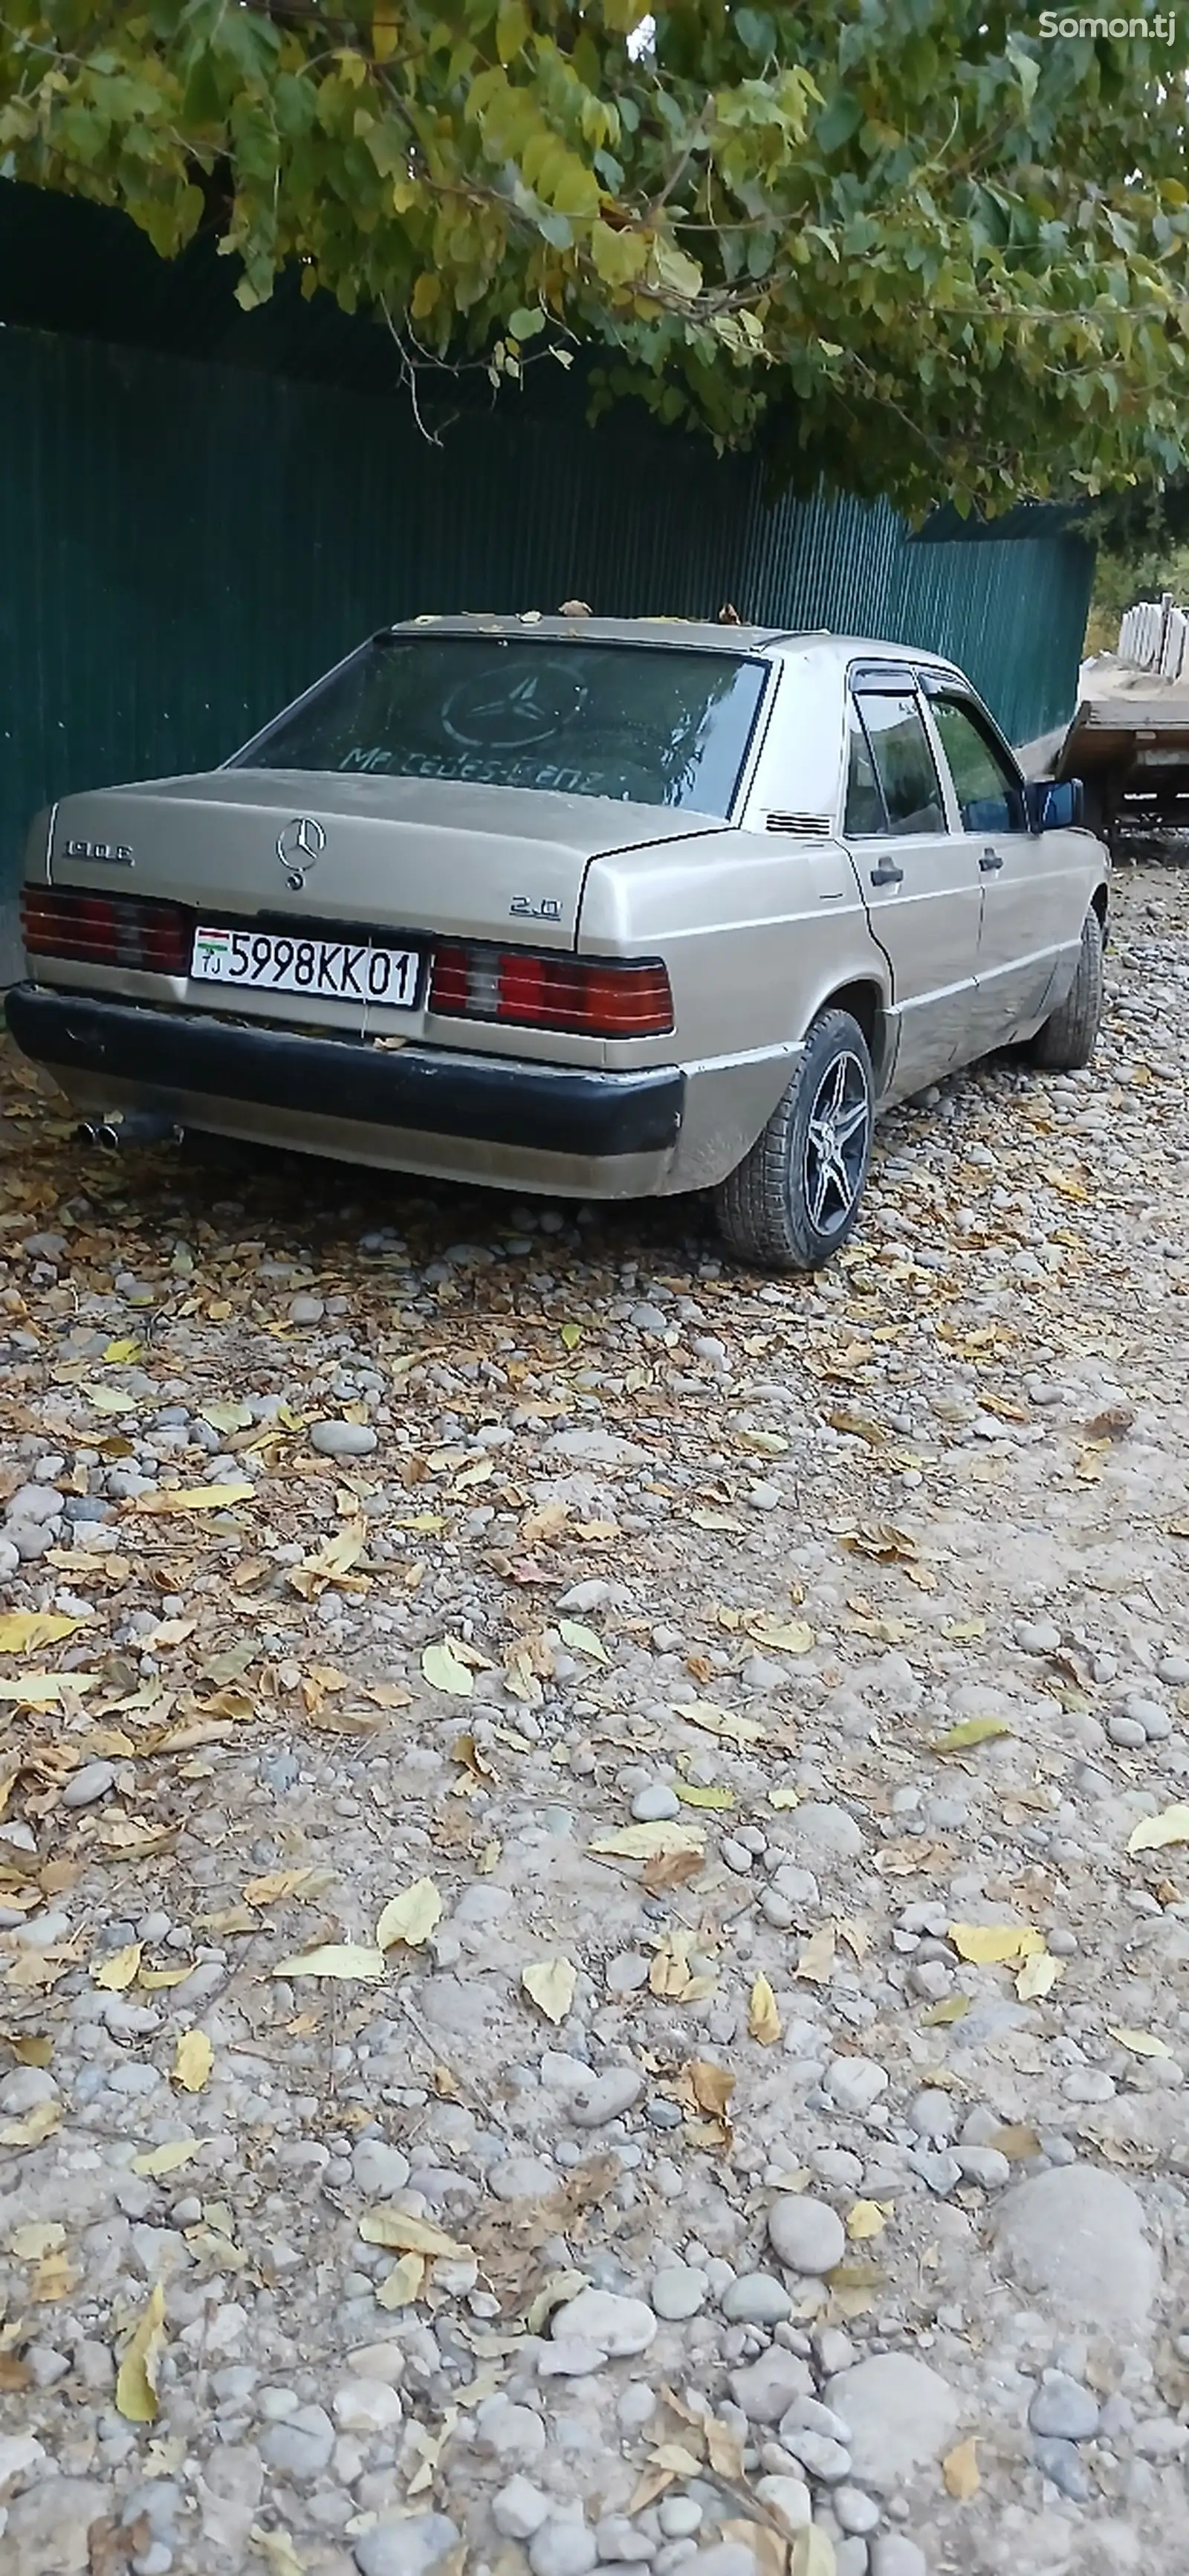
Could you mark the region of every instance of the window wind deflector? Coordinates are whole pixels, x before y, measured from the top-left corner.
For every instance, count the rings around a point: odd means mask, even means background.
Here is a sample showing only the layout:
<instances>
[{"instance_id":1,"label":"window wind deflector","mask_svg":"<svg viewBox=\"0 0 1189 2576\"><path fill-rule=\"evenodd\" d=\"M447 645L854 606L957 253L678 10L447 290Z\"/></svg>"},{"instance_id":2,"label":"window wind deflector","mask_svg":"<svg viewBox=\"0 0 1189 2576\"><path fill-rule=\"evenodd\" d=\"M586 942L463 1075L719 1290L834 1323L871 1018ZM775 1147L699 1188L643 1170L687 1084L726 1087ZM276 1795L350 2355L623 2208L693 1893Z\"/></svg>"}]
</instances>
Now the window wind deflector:
<instances>
[{"instance_id":1,"label":"window wind deflector","mask_svg":"<svg viewBox=\"0 0 1189 2576\"><path fill-rule=\"evenodd\" d=\"M867 693L911 694L915 686L915 676L909 665L885 660L852 665L847 675L852 691L862 690Z\"/></svg>"}]
</instances>

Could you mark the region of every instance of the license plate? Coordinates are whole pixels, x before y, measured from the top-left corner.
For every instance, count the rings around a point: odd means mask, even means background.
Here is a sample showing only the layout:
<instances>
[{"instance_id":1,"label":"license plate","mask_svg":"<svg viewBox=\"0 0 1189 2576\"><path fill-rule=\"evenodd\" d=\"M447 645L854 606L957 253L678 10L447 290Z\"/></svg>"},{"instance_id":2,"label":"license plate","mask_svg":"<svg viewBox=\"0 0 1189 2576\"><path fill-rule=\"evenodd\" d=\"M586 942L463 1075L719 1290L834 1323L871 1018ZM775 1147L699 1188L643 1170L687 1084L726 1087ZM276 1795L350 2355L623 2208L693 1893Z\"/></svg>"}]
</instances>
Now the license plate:
<instances>
[{"instance_id":1,"label":"license plate","mask_svg":"<svg viewBox=\"0 0 1189 2576\"><path fill-rule=\"evenodd\" d=\"M410 1009L416 1002L420 960L416 950L384 948L368 943L198 927L194 937L191 978L232 987L372 1003Z\"/></svg>"}]
</instances>

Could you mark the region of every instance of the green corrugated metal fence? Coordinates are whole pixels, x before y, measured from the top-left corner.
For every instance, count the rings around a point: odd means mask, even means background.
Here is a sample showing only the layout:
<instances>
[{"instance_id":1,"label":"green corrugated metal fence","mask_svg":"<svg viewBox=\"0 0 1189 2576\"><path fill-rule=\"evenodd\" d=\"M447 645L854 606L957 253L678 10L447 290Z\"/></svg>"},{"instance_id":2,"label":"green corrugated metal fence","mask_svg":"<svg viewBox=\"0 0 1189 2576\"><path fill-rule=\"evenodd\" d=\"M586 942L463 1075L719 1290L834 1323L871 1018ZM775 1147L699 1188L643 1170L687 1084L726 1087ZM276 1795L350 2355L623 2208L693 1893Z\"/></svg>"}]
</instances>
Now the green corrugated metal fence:
<instances>
[{"instance_id":1,"label":"green corrugated metal fence","mask_svg":"<svg viewBox=\"0 0 1189 2576\"><path fill-rule=\"evenodd\" d=\"M1071 709L1092 571L1091 549L1069 534L933 543L914 540L889 508L848 501L764 504L758 464L658 430L632 408L587 429L578 403L547 415L505 397L488 409L468 404L439 447L422 439L400 394L340 389L248 368L11 325L0 330L0 889L11 901L23 824L42 802L81 785L210 765L376 624L423 610L551 608L577 595L605 614L713 615L728 598L746 618L888 636L955 655L1018 742L1045 731Z\"/></svg>"}]
</instances>

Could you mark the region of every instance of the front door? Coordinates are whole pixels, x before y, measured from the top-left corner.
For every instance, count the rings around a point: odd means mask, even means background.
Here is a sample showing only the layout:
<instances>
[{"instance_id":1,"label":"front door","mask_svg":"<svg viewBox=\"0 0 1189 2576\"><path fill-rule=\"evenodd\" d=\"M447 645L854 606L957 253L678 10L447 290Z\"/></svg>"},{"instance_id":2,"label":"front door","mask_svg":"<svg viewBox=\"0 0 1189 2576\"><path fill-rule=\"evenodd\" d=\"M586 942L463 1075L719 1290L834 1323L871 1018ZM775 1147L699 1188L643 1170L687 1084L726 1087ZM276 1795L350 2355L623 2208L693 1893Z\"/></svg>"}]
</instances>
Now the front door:
<instances>
[{"instance_id":1,"label":"front door","mask_svg":"<svg viewBox=\"0 0 1189 2576\"><path fill-rule=\"evenodd\" d=\"M900 1096L922 1087L974 1051L969 1042L983 884L975 849L949 829L937 767L915 691L900 677L882 687L872 666L851 693L848 782L843 831L876 937L889 960L900 1033L894 1080Z\"/></svg>"}]
</instances>

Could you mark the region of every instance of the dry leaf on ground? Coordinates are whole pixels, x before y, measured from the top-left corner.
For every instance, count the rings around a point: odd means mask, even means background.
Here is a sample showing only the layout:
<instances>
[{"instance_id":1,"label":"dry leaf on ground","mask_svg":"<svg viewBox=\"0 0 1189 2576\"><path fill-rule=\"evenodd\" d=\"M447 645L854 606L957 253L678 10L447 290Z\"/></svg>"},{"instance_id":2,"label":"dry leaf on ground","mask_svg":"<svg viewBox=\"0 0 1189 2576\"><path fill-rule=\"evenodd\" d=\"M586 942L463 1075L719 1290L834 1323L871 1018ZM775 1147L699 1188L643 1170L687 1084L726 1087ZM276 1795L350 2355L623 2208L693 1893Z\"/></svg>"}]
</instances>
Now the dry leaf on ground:
<instances>
[{"instance_id":1,"label":"dry leaf on ground","mask_svg":"<svg viewBox=\"0 0 1189 2576\"><path fill-rule=\"evenodd\" d=\"M116 2378L115 2403L118 2411L130 2422L145 2423L153 2421L158 2413L158 2368L165 2340L165 2305L162 2285L157 2283L151 2293L143 2313L120 2363Z\"/></svg>"},{"instance_id":2,"label":"dry leaf on ground","mask_svg":"<svg viewBox=\"0 0 1189 2576\"><path fill-rule=\"evenodd\" d=\"M359 2235L363 2242L396 2251L416 2254L428 2260L469 2258L472 2249L450 2237L431 2223L412 2216L393 2205L381 2204L364 2214L359 2223Z\"/></svg>"},{"instance_id":3,"label":"dry leaf on ground","mask_svg":"<svg viewBox=\"0 0 1189 2576\"><path fill-rule=\"evenodd\" d=\"M576 1982L576 1971L573 1963L562 1955L530 1966L522 1971L521 1983L528 1995L550 2022L557 2025L564 2021L572 2006Z\"/></svg>"},{"instance_id":4,"label":"dry leaf on ground","mask_svg":"<svg viewBox=\"0 0 1189 2576\"><path fill-rule=\"evenodd\" d=\"M1129 1839L1127 1848L1130 1855L1189 1842L1189 1804L1177 1803L1142 1821L1135 1827Z\"/></svg>"},{"instance_id":5,"label":"dry leaf on ground","mask_svg":"<svg viewBox=\"0 0 1189 2576\"><path fill-rule=\"evenodd\" d=\"M213 2063L213 2049L209 2038L202 2030L192 2029L179 2036L171 2079L192 2094L202 2090L209 2078Z\"/></svg>"},{"instance_id":6,"label":"dry leaf on ground","mask_svg":"<svg viewBox=\"0 0 1189 2576\"><path fill-rule=\"evenodd\" d=\"M764 2046L775 2045L780 2039L782 2027L773 1990L766 1976L760 1974L754 1979L749 2000L748 2031L751 2038Z\"/></svg>"},{"instance_id":7,"label":"dry leaf on ground","mask_svg":"<svg viewBox=\"0 0 1189 2576\"><path fill-rule=\"evenodd\" d=\"M442 1899L434 1881L424 1876L385 1905L376 1924L375 1939L377 1949L382 1952L399 1943L411 1948L423 1946L442 1919L443 1910Z\"/></svg>"},{"instance_id":8,"label":"dry leaf on ground","mask_svg":"<svg viewBox=\"0 0 1189 2576\"><path fill-rule=\"evenodd\" d=\"M1033 1927L1020 1923L986 1926L955 1923L950 1925L947 1936L961 1958L969 1963L985 1965L1000 1964L1022 1965L1027 1958L1045 1950L1043 1935Z\"/></svg>"},{"instance_id":9,"label":"dry leaf on ground","mask_svg":"<svg viewBox=\"0 0 1189 2576\"><path fill-rule=\"evenodd\" d=\"M448 1640L426 1646L419 1661L422 1675L432 1688L454 1697L465 1698L471 1696L474 1687L472 1670L460 1658Z\"/></svg>"},{"instance_id":10,"label":"dry leaf on ground","mask_svg":"<svg viewBox=\"0 0 1189 2576\"><path fill-rule=\"evenodd\" d=\"M1108 2025L1108 2035L1130 2052L1138 2057L1156 2060L1171 2058L1172 2052L1166 2043L1150 2032L1124 2026Z\"/></svg>"},{"instance_id":11,"label":"dry leaf on ground","mask_svg":"<svg viewBox=\"0 0 1189 2576\"><path fill-rule=\"evenodd\" d=\"M270 1973L275 1977L287 1979L306 1976L345 1979L379 1980L385 1975L385 1960L382 1950L354 1944L323 1944L305 1953L287 1958L274 1965Z\"/></svg>"},{"instance_id":12,"label":"dry leaf on ground","mask_svg":"<svg viewBox=\"0 0 1189 2576\"><path fill-rule=\"evenodd\" d=\"M964 2502L972 2500L979 2493L981 2481L977 2457L977 2439L971 2437L948 2453L942 2461L942 2473L947 2492L953 2499Z\"/></svg>"},{"instance_id":13,"label":"dry leaf on ground","mask_svg":"<svg viewBox=\"0 0 1189 2576\"><path fill-rule=\"evenodd\" d=\"M655 1859L665 1855L690 1852L703 1856L705 1848L704 1838L695 1827L678 1822L657 1821L637 1824L594 1837L589 1847L593 1854L643 1861Z\"/></svg>"}]
</instances>

